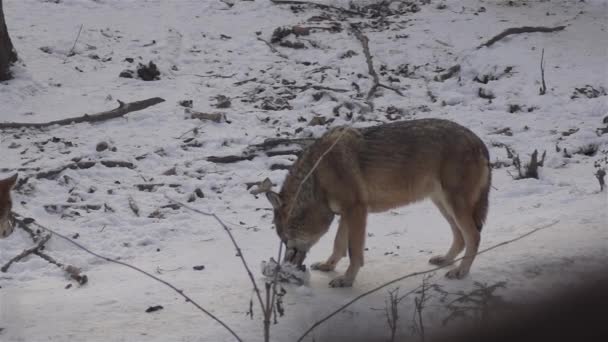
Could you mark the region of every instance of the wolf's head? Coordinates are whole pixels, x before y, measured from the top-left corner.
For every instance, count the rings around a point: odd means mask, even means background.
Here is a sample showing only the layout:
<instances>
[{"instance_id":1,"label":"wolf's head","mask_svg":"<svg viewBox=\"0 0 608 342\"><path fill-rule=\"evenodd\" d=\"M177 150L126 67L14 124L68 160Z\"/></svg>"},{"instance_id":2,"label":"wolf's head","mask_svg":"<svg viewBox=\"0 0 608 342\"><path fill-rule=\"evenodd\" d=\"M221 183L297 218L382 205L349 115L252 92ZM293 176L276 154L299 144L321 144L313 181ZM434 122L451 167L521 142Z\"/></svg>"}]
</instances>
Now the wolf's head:
<instances>
[{"instance_id":1,"label":"wolf's head","mask_svg":"<svg viewBox=\"0 0 608 342\"><path fill-rule=\"evenodd\" d=\"M299 163L295 163L287 177L280 194L269 190L266 195L274 209L274 222L278 236L287 248L284 261L301 266L309 250L329 228L334 216L326 202L325 196L316 190L314 179L310 177L299 186L304 177L296 177L295 173L307 172L304 170L298 170Z\"/></svg>"},{"instance_id":2,"label":"wolf's head","mask_svg":"<svg viewBox=\"0 0 608 342\"><path fill-rule=\"evenodd\" d=\"M12 207L12 203L11 199L10 192L17 180L17 174L16 174L6 179L0 180L0 238L5 238L9 236L13 231L13 226L11 222L10 215Z\"/></svg>"}]
</instances>

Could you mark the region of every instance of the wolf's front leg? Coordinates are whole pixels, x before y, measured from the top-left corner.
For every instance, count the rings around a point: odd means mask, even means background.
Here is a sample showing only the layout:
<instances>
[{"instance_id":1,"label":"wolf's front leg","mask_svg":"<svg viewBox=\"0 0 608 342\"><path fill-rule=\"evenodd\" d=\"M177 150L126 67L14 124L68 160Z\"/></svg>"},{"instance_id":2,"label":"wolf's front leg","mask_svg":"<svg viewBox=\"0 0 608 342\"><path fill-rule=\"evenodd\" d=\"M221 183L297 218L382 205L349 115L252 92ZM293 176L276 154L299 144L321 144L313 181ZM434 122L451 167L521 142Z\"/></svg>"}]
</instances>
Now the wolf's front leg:
<instances>
[{"instance_id":1,"label":"wolf's front leg","mask_svg":"<svg viewBox=\"0 0 608 342\"><path fill-rule=\"evenodd\" d=\"M311 265L311 269L326 272L333 271L338 263L346 254L348 246L348 228L345 220L341 218L339 224L338 228L334 242L334 247L333 251L331 255L326 262L317 262Z\"/></svg>"},{"instance_id":2,"label":"wolf's front leg","mask_svg":"<svg viewBox=\"0 0 608 342\"><path fill-rule=\"evenodd\" d=\"M342 215L340 224L345 225L348 230L348 246L350 263L345 274L335 278L329 283L330 287L351 287L359 270L364 265L364 247L366 234L365 234L367 211L366 207L362 205L358 205L344 211Z\"/></svg>"}]
</instances>

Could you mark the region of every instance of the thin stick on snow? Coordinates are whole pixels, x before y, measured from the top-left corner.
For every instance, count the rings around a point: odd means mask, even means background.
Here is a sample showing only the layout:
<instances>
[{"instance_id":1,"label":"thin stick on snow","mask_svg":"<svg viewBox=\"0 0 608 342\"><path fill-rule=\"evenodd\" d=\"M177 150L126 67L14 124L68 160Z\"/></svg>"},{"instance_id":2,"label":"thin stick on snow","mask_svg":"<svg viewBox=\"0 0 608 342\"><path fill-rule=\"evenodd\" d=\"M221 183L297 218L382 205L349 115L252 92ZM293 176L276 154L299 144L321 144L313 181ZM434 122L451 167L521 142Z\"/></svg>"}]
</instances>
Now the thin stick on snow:
<instances>
[{"instance_id":1,"label":"thin stick on snow","mask_svg":"<svg viewBox=\"0 0 608 342\"><path fill-rule=\"evenodd\" d=\"M237 256L239 256L248 275L252 284L264 316L263 324L264 326L264 340L269 342L270 330L270 320L274 307L276 295L276 285L278 282L278 276L280 269L279 263L275 270L275 275L273 281L265 284L265 304L262 298L261 292L249 267L240 247L231 232L228 226L214 213L205 212L174 199L165 194L164 197L173 202L187 209L203 215L213 217L222 227L226 231L232 242L237 252ZM278 258L279 262L280 262L282 251L282 242L279 247Z\"/></svg>"},{"instance_id":2,"label":"thin stick on snow","mask_svg":"<svg viewBox=\"0 0 608 342\"><path fill-rule=\"evenodd\" d=\"M280 57L284 59L288 59L288 57L277 50L271 43L266 40L263 39L259 37L258 36L257 40L264 42L269 48L272 52L276 54Z\"/></svg>"},{"instance_id":3,"label":"thin stick on snow","mask_svg":"<svg viewBox=\"0 0 608 342\"><path fill-rule=\"evenodd\" d=\"M75 47L80 36L81 32L83 28L83 24L81 24L75 40L73 46L69 52L66 56L63 62L64 65L66 63L68 58L74 55L74 53Z\"/></svg>"},{"instance_id":4,"label":"thin stick on snow","mask_svg":"<svg viewBox=\"0 0 608 342\"><path fill-rule=\"evenodd\" d=\"M36 253L38 251L43 248L45 243L51 238L51 234L47 234L33 247L25 250L23 251L18 255L8 261L5 265L0 268L0 271L4 273L8 271L8 270L12 264L12 263L17 262L29 255Z\"/></svg>"},{"instance_id":5,"label":"thin stick on snow","mask_svg":"<svg viewBox=\"0 0 608 342\"><path fill-rule=\"evenodd\" d=\"M165 194L164 193L164 197L173 202L187 209L200 214L207 216L213 217L222 227L226 232L231 240L237 252L237 256L240 258L247 273L250 279L259 302L262 309L265 310L265 306L261 294L254 277L249 267L240 247L234 237L229 228L215 213L211 213L203 211L198 209L176 200Z\"/></svg>"},{"instance_id":6,"label":"thin stick on snow","mask_svg":"<svg viewBox=\"0 0 608 342\"><path fill-rule=\"evenodd\" d=\"M167 286L186 299L186 301L190 303L221 325L233 335L237 341L242 342L243 340L227 325L217 317L205 309L191 298L185 294L183 290L179 289L170 283L155 276L139 268L121 261L116 260L108 257L103 256L92 251L68 237L56 232L49 228L38 223L32 219L31 224L35 225L68 242L89 254L106 261L127 267L140 273L143 274L152 279ZM13 215L19 217L23 220L26 217L13 211Z\"/></svg>"},{"instance_id":7,"label":"thin stick on snow","mask_svg":"<svg viewBox=\"0 0 608 342\"><path fill-rule=\"evenodd\" d=\"M539 92L540 95L544 95L545 94L547 89L546 86L544 74L544 49L543 47L541 54L540 68L541 72L541 77L542 83Z\"/></svg>"},{"instance_id":8,"label":"thin stick on snow","mask_svg":"<svg viewBox=\"0 0 608 342\"><path fill-rule=\"evenodd\" d=\"M372 78L373 84L368 93L366 97L368 102L376 92L379 87L381 87L392 90L401 96L404 96L402 92L395 88L381 83L378 75L374 68L372 58L373 60L369 47L369 41L368 37L361 32L357 26L351 24L351 29L357 38L361 43L366 60L368 68L368 72Z\"/></svg>"},{"instance_id":9,"label":"thin stick on snow","mask_svg":"<svg viewBox=\"0 0 608 342\"><path fill-rule=\"evenodd\" d=\"M424 271L414 272L394 279L365 292L349 301L328 315L316 322L298 338L297 342L301 342L306 336L316 328L354 303L367 296L395 283L403 280L409 278L420 275L428 274L447 267L463 259L465 257L461 257L454 260L448 264L429 269ZM537 232L551 227L559 223L559 219L547 224L536 228L515 238L508 240L502 242L482 250L476 254L479 255L502 246L518 241Z\"/></svg>"},{"instance_id":10,"label":"thin stick on snow","mask_svg":"<svg viewBox=\"0 0 608 342\"><path fill-rule=\"evenodd\" d=\"M142 110L165 101L164 99L157 97L126 103L118 100L119 107L108 111L92 114L85 114L79 117L74 117L47 122L39 123L0 122L0 129L40 128L49 127L55 125L69 125L77 123L89 122L90 123L103 121L121 117L131 112Z\"/></svg>"},{"instance_id":11,"label":"thin stick on snow","mask_svg":"<svg viewBox=\"0 0 608 342\"><path fill-rule=\"evenodd\" d=\"M340 7L320 3L305 1L283 0L270 0L274 3L279 5L283 4L306 5L316 7L320 9L327 10L335 10L341 12L345 14L356 16L365 16L365 14L361 12L355 11Z\"/></svg>"},{"instance_id":12,"label":"thin stick on snow","mask_svg":"<svg viewBox=\"0 0 608 342\"><path fill-rule=\"evenodd\" d=\"M484 47L488 47L492 45L498 41L510 35L515 34L527 33L542 32L552 32L564 30L566 26L559 26L551 28L552 27L531 27L525 26L523 27L517 27L509 28L505 30L499 34L495 36L486 42L478 46L477 49Z\"/></svg>"}]
</instances>

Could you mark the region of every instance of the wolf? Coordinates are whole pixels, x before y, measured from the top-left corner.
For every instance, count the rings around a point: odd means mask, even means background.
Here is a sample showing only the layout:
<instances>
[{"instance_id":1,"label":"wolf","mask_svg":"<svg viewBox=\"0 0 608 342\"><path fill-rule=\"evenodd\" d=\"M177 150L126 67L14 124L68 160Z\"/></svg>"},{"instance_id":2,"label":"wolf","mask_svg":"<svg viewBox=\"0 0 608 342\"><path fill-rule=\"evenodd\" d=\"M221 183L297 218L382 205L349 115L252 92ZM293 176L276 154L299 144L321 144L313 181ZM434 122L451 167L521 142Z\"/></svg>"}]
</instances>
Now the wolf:
<instances>
[{"instance_id":1,"label":"wolf","mask_svg":"<svg viewBox=\"0 0 608 342\"><path fill-rule=\"evenodd\" d=\"M14 229L10 219L11 215L12 203L10 192L14 186L17 180L18 175L16 174L8 178L0 180L0 238L6 238L12 233Z\"/></svg>"},{"instance_id":2,"label":"wolf","mask_svg":"<svg viewBox=\"0 0 608 342\"><path fill-rule=\"evenodd\" d=\"M368 213L377 213L425 199L430 198L451 228L453 240L446 254L433 256L429 261L432 265L448 265L465 249L464 257L459 265L446 273L446 277L460 279L468 274L477 252L480 241L480 234L488 212L491 175L489 151L482 140L470 130L454 122L441 119L417 119L390 123L364 128L344 126L333 128L305 149L290 168L279 193L268 191L266 195L274 210L274 224L278 235L287 248L284 261L301 266L309 250L328 230L336 214L340 216L333 252L326 261L312 264L310 269L328 272L333 271L338 263L348 252L350 263L345 273L331 280L330 287L351 287L364 262L364 247L366 235L366 221Z\"/></svg>"}]
</instances>

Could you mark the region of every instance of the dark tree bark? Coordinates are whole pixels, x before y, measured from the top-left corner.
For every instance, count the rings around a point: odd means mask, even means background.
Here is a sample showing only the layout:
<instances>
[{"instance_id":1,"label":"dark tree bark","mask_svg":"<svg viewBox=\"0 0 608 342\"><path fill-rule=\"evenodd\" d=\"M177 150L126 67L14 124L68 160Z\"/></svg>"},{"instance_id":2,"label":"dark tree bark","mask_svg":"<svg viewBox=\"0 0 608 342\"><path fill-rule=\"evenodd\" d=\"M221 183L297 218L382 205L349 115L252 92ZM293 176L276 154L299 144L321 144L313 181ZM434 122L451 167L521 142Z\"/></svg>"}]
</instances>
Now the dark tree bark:
<instances>
[{"instance_id":1,"label":"dark tree bark","mask_svg":"<svg viewBox=\"0 0 608 342\"><path fill-rule=\"evenodd\" d=\"M17 61L17 55L15 50L10 39L5 21L3 9L3 5L2 0L0 0L0 81L8 80L12 78L9 68L12 64Z\"/></svg>"}]
</instances>

